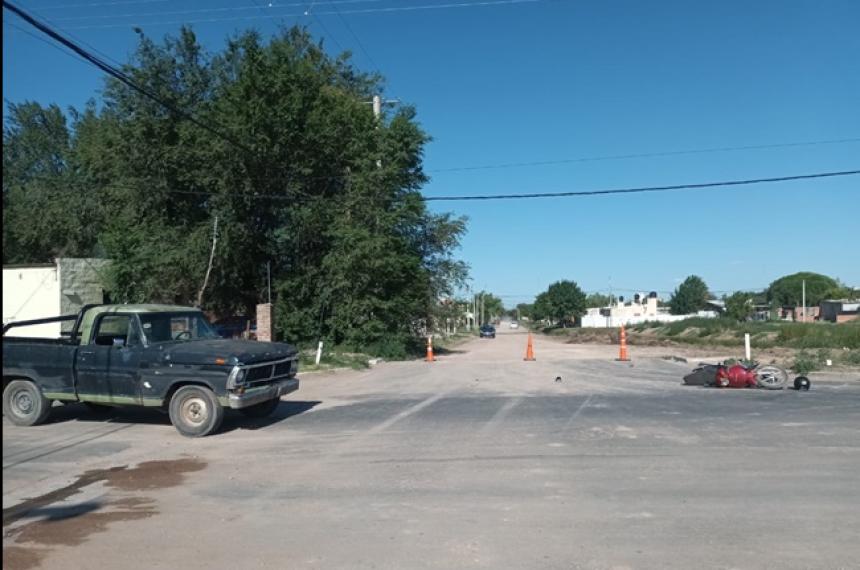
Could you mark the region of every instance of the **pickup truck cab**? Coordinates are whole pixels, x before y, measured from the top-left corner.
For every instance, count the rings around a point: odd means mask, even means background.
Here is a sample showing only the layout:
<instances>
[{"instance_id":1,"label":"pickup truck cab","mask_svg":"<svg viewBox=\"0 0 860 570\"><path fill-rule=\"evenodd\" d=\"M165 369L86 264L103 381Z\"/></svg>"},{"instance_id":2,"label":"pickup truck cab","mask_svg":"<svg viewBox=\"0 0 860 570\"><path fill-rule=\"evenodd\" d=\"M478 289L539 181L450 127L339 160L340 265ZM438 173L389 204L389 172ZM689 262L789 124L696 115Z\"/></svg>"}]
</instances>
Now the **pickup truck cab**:
<instances>
[{"instance_id":1,"label":"pickup truck cab","mask_svg":"<svg viewBox=\"0 0 860 570\"><path fill-rule=\"evenodd\" d=\"M168 413L173 424L182 435L194 437L207 435L219 430L226 408L234 408L251 417L262 417L274 412L282 395L298 390L298 352L288 344L223 339L215 332L202 312L195 308L164 305L99 305L84 307L79 314L7 324L3 330L3 413L10 421L18 425L36 425L47 420L53 401L82 402L97 410L115 406L142 406L160 408ZM69 337L57 339L13 337L6 334L11 328L57 321L75 321Z\"/></svg>"}]
</instances>

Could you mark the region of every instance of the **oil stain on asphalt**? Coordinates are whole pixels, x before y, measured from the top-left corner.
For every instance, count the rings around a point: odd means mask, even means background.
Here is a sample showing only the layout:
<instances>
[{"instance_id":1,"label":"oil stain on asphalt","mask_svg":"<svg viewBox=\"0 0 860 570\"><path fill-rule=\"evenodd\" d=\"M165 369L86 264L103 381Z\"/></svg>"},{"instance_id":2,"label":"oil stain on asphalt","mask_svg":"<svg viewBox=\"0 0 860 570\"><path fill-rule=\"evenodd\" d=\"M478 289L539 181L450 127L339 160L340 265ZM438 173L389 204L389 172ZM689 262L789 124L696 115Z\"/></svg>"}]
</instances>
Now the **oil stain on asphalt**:
<instances>
[{"instance_id":1,"label":"oil stain on asphalt","mask_svg":"<svg viewBox=\"0 0 860 570\"><path fill-rule=\"evenodd\" d=\"M3 568L9 570L26 570L37 567L52 546L74 546L82 543L92 534L105 531L110 523L148 518L158 513L154 499L136 496L124 496L103 502L89 501L73 505L56 505L80 492L84 488L99 482L121 494L180 486L187 474L205 469L207 463L195 458L143 462L132 468L123 466L87 471L67 486L3 510L4 543L14 541L14 545L3 546ZM13 524L27 519L35 519L20 525Z\"/></svg>"}]
</instances>

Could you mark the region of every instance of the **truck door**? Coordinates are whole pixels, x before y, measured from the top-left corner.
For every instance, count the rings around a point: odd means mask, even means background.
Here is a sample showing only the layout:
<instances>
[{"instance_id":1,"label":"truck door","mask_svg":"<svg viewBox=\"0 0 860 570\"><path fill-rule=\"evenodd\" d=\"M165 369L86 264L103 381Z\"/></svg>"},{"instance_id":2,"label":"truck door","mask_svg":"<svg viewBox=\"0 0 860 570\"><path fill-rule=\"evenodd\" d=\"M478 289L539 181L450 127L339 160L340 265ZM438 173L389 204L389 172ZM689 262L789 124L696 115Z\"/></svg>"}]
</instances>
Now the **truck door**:
<instances>
[{"instance_id":1,"label":"truck door","mask_svg":"<svg viewBox=\"0 0 860 570\"><path fill-rule=\"evenodd\" d=\"M82 339L86 344L79 347L77 361L77 390L79 399L86 401L122 404L140 404L139 373L140 356L143 349L136 316L128 314L108 313L97 316L90 339Z\"/></svg>"}]
</instances>

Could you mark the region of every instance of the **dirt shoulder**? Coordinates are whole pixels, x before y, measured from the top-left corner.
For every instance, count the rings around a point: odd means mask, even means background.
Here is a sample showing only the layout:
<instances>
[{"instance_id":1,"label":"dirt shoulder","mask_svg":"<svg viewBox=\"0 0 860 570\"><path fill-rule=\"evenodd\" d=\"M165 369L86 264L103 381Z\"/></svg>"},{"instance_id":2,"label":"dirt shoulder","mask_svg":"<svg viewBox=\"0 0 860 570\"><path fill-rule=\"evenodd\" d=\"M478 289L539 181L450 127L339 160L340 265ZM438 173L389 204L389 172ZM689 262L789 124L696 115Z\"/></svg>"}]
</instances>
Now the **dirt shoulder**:
<instances>
[{"instance_id":1,"label":"dirt shoulder","mask_svg":"<svg viewBox=\"0 0 860 570\"><path fill-rule=\"evenodd\" d=\"M743 341L736 341L737 346L731 346L731 338L704 338L697 336L700 332L692 328L672 337L668 337L653 329L627 332L627 344L631 353L651 357L684 359L691 363L704 362L714 362L731 358L739 359L745 355ZM857 372L860 378L860 365L856 364L858 350L845 348L809 349L773 346L757 346L753 339L752 348L752 357L759 362L772 363L791 370L801 358L812 360L815 371ZM619 340L619 331L614 329L574 328L550 333L545 337L568 344L600 346L599 353L604 354L608 349L618 352ZM826 360L831 360L831 366L827 365Z\"/></svg>"}]
</instances>

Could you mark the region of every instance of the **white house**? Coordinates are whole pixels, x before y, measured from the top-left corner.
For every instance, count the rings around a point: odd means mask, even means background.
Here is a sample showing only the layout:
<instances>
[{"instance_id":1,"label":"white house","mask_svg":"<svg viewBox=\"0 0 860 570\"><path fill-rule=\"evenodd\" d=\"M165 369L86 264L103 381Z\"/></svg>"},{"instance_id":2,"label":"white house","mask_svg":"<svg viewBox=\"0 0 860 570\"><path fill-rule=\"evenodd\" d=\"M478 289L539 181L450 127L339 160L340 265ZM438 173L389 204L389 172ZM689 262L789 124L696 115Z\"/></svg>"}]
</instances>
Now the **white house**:
<instances>
[{"instance_id":1,"label":"white house","mask_svg":"<svg viewBox=\"0 0 860 570\"><path fill-rule=\"evenodd\" d=\"M104 272L109 260L89 258L57 258L53 264L14 265L3 267L3 325L12 322L74 314L85 304L105 303ZM72 324L51 323L18 328L10 331L10 335L19 336L57 338L61 336L61 331L69 330Z\"/></svg>"},{"instance_id":2,"label":"white house","mask_svg":"<svg viewBox=\"0 0 860 570\"><path fill-rule=\"evenodd\" d=\"M663 322L671 322L697 316L702 317L714 317L718 314L713 311L700 311L694 314L686 315L673 315L658 307L658 298L656 292L652 292L645 296L641 294L635 294L632 302L625 303L624 297L619 297L617 302L607 307L599 308L589 308L581 320L581 327L611 328L636 324L650 321Z\"/></svg>"}]
</instances>

